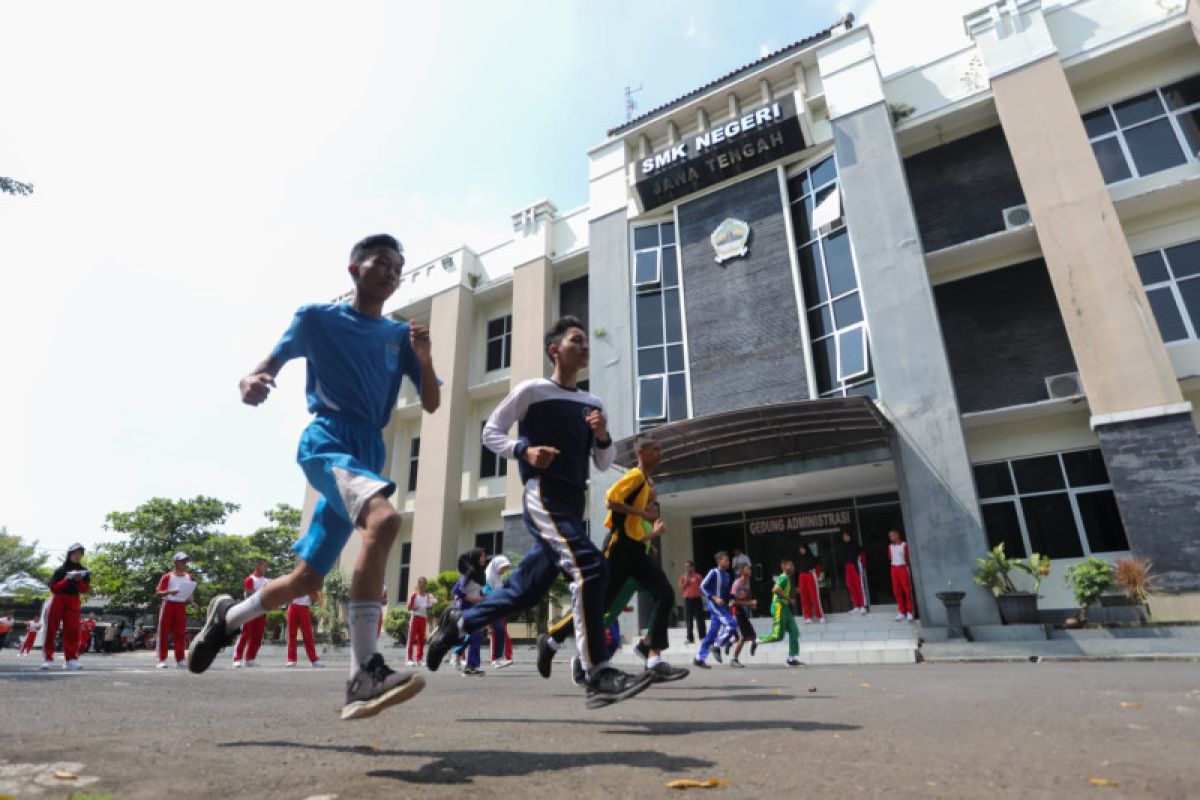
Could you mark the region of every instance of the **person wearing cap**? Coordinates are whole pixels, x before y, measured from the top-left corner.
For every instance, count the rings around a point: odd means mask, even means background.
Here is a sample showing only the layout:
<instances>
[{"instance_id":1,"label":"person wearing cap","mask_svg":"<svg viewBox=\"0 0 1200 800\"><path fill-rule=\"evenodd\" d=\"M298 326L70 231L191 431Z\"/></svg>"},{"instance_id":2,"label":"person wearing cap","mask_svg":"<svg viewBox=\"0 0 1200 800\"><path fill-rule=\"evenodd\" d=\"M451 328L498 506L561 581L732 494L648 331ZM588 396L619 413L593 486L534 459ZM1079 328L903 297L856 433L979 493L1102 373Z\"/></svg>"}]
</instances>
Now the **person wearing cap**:
<instances>
[{"instance_id":1,"label":"person wearing cap","mask_svg":"<svg viewBox=\"0 0 1200 800\"><path fill-rule=\"evenodd\" d=\"M267 617L262 616L243 624L233 657L234 668L256 666L256 657L265 633ZM245 596L248 598L263 588L269 581L265 574L269 562L262 558L256 558L252 573L245 578L244 583Z\"/></svg>"},{"instance_id":2,"label":"person wearing cap","mask_svg":"<svg viewBox=\"0 0 1200 800\"><path fill-rule=\"evenodd\" d=\"M82 544L75 543L68 550L66 560L52 575L49 585L52 595L47 614L47 622L43 646L44 661L40 669L50 669L53 663L54 646L60 627L63 633L63 648L66 661L63 669L76 670L83 668L78 659L80 632L80 596L90 591L90 572L81 564L85 549Z\"/></svg>"},{"instance_id":3,"label":"person wearing cap","mask_svg":"<svg viewBox=\"0 0 1200 800\"><path fill-rule=\"evenodd\" d=\"M189 603L195 608L195 601L190 599L190 593L187 600L176 599L183 591L184 582L192 582L192 576L187 570L188 555L183 552L176 552L173 558L173 570L164 574L160 580L156 589L156 595L162 598L157 629L157 650L158 660L157 669L167 669L167 645L168 635L172 638L177 669L186 668L186 644L187 610Z\"/></svg>"}]
</instances>

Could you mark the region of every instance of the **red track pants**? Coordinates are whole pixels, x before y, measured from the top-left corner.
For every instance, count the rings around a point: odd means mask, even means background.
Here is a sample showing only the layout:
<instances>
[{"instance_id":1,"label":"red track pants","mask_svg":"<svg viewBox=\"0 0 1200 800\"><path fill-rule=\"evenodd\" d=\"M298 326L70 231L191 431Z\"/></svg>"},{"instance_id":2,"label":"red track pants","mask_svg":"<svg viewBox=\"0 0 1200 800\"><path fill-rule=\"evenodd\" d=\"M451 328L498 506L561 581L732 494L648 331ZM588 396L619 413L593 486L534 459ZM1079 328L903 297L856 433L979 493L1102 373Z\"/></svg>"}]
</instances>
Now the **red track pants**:
<instances>
[{"instance_id":1,"label":"red track pants","mask_svg":"<svg viewBox=\"0 0 1200 800\"><path fill-rule=\"evenodd\" d=\"M32 650L37 633L36 631L30 630L26 634L23 642L18 652L19 655L26 654Z\"/></svg>"},{"instance_id":2,"label":"red track pants","mask_svg":"<svg viewBox=\"0 0 1200 800\"><path fill-rule=\"evenodd\" d=\"M169 601L165 601L161 603L157 635L157 653L159 661L165 661L167 656L167 638L171 637L176 661L181 662L185 660L187 618L186 609L186 603Z\"/></svg>"},{"instance_id":3,"label":"red track pants","mask_svg":"<svg viewBox=\"0 0 1200 800\"><path fill-rule=\"evenodd\" d=\"M43 649L45 660L53 660L55 640L61 626L63 633L63 644L64 656L68 661L77 659L81 620L80 609L80 599L78 595L54 594L47 616L46 633Z\"/></svg>"},{"instance_id":4,"label":"red track pants","mask_svg":"<svg viewBox=\"0 0 1200 800\"><path fill-rule=\"evenodd\" d=\"M802 572L797 579L803 618L808 619L815 619L819 620L823 618L823 612L820 602L816 575L812 572Z\"/></svg>"},{"instance_id":5,"label":"red track pants","mask_svg":"<svg viewBox=\"0 0 1200 800\"><path fill-rule=\"evenodd\" d=\"M420 662L423 658L427 627L427 619L424 617L414 617L410 618L410 625L407 640L407 660ZM416 655L414 660L414 645L416 650Z\"/></svg>"},{"instance_id":6,"label":"red track pants","mask_svg":"<svg viewBox=\"0 0 1200 800\"><path fill-rule=\"evenodd\" d=\"M845 564L845 579L851 599L853 608L861 608L866 606L864 596L862 578L858 568L852 564Z\"/></svg>"},{"instance_id":7,"label":"red track pants","mask_svg":"<svg viewBox=\"0 0 1200 800\"><path fill-rule=\"evenodd\" d=\"M310 661L314 663L318 661L311 619L310 607L292 604L287 609L287 662L295 662L297 658L297 634L302 632L306 654Z\"/></svg>"},{"instance_id":8,"label":"red track pants","mask_svg":"<svg viewBox=\"0 0 1200 800\"><path fill-rule=\"evenodd\" d=\"M236 646L234 660L242 660L244 654L246 660L255 660L265 633L266 616L264 615L243 624Z\"/></svg>"},{"instance_id":9,"label":"red track pants","mask_svg":"<svg viewBox=\"0 0 1200 800\"><path fill-rule=\"evenodd\" d=\"M909 567L892 565L891 570L891 576L893 592L898 608L898 614L912 614L914 607Z\"/></svg>"}]
</instances>

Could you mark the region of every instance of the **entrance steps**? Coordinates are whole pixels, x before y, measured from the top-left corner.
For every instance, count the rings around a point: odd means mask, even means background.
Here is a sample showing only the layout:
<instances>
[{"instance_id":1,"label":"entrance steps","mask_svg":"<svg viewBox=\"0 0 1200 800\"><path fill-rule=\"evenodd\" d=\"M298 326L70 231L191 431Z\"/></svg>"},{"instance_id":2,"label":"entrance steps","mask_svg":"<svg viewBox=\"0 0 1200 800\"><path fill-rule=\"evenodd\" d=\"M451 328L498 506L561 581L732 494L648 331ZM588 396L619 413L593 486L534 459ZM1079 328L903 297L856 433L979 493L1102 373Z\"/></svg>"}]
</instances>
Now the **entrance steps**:
<instances>
[{"instance_id":1,"label":"entrance steps","mask_svg":"<svg viewBox=\"0 0 1200 800\"><path fill-rule=\"evenodd\" d=\"M800 631L799 658L805 664L816 665L914 663L918 655L919 623L894 621L896 605L872 606L871 614L863 615L846 613L826 614L826 624L805 624L800 617L795 618ZM678 627L669 630L668 660L685 667L697 654L699 643L686 644L686 628ZM759 664L784 664L787 658L788 647L786 636L783 641L759 646L756 656L750 658L748 645L743 650L741 661L748 666ZM769 617L755 617L752 622L760 638L770 632L772 625ZM614 660L625 662L624 655L637 659L630 646L625 646ZM708 663L715 664L711 656Z\"/></svg>"}]
</instances>

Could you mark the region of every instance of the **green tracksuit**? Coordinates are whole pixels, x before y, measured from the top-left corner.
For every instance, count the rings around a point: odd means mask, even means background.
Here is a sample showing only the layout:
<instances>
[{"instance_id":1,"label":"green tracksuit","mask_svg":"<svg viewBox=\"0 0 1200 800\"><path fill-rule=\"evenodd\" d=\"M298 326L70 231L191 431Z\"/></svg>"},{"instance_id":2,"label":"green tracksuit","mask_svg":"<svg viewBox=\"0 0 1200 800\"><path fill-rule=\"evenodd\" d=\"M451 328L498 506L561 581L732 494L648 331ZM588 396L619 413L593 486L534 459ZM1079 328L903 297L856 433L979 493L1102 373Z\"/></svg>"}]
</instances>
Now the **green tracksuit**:
<instances>
[{"instance_id":1,"label":"green tracksuit","mask_svg":"<svg viewBox=\"0 0 1200 800\"><path fill-rule=\"evenodd\" d=\"M763 644L782 640L785 630L789 638L789 658L795 658L798 654L799 631L788 600L780 598L778 594L773 594L771 609L773 620L773 628L769 635L760 639L759 644ZM783 593L786 598L790 598L795 589L790 578L785 571L776 579L775 588Z\"/></svg>"}]
</instances>

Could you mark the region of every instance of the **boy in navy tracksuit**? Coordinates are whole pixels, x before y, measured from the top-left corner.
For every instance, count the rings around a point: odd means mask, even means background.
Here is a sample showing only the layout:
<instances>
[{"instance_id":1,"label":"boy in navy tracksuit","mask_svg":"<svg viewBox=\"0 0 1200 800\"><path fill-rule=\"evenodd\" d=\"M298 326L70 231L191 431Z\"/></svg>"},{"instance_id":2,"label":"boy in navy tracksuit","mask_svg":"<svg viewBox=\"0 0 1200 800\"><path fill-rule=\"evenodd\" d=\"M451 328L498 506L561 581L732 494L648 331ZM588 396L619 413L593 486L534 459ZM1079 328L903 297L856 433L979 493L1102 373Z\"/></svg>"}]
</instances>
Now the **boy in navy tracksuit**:
<instances>
[{"instance_id":1,"label":"boy in navy tracksuit","mask_svg":"<svg viewBox=\"0 0 1200 800\"><path fill-rule=\"evenodd\" d=\"M710 650L719 664L722 660L721 649L732 642L736 635L737 624L730 610L730 602L732 598L732 578L729 572L730 561L727 554L722 551L715 554L716 566L708 572L701 584L701 591L710 615L710 627L693 662L696 667L709 668L705 661Z\"/></svg>"},{"instance_id":2,"label":"boy in navy tracksuit","mask_svg":"<svg viewBox=\"0 0 1200 800\"><path fill-rule=\"evenodd\" d=\"M561 317L545 335L544 350L554 365L553 377L522 382L500 403L484 425L483 445L502 456L519 460L524 492L524 519L535 543L508 580L508 584L469 609L447 609L427 648L427 667L436 671L447 650L465 635L541 602L561 569L571 581L572 611L577 622L577 646L587 677L587 707L594 708L631 697L645 689L654 677L649 671L634 677L610 666L602 618L608 573L604 557L588 535L583 521L590 457L601 471L611 466L614 450L601 400L576 386L577 373L588 365L588 339L582 323L574 317ZM518 438L510 439L507 432L517 424Z\"/></svg>"}]
</instances>

